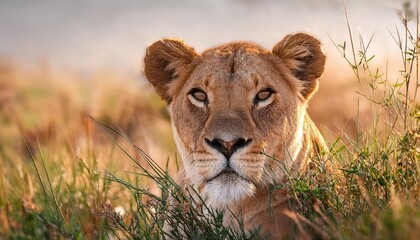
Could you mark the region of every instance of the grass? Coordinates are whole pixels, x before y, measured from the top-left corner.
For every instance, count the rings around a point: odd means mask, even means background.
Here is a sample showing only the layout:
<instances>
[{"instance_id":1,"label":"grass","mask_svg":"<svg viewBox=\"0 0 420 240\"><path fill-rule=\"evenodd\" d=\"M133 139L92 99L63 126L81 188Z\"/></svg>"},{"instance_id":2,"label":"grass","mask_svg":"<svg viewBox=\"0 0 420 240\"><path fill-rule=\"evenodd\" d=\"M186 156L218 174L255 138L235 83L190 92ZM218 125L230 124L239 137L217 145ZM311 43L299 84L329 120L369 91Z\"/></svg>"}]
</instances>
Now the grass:
<instances>
[{"instance_id":1,"label":"grass","mask_svg":"<svg viewBox=\"0 0 420 240\"><path fill-rule=\"evenodd\" d=\"M0 238L15 239L162 239L169 234L175 238L204 239L261 239L258 229L248 233L243 230L236 231L223 225L223 214L206 207L195 192L183 192L172 179L179 166L177 159L169 154L174 151L168 116L163 105L150 90L136 91L140 88L129 77L113 76L105 71L82 81L78 75L57 75L48 71L23 71L5 62L0 69ZM402 66L398 80L390 81L388 72L374 66L375 56L370 54L369 48L375 41L374 37L355 39L348 19L349 40L335 46L352 69L359 88L360 101L368 102L371 113L369 128L363 129L358 119L355 137L351 138L343 131L329 145L331 150L314 156L312 170L297 176L290 176L287 183L273 187L272 191L286 190L296 198L295 212L289 213L295 222L297 233L323 238L344 239L413 239L420 234L420 107L418 103L419 78L418 73L418 11L413 11L413 6L405 4L401 13L402 30L389 31L401 53ZM172 231L163 232L165 220L172 226ZM238 215L237 224L241 227L241 219ZM69 79L76 83L67 84Z\"/></svg>"}]
</instances>

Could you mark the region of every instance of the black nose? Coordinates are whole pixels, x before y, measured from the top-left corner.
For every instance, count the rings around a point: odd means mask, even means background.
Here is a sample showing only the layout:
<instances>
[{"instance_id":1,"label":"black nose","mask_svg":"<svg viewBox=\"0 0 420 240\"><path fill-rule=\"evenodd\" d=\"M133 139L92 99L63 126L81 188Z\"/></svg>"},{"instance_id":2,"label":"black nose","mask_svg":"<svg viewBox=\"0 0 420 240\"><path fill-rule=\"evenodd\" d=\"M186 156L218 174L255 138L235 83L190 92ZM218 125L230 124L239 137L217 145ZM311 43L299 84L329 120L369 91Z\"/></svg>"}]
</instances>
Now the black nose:
<instances>
[{"instance_id":1,"label":"black nose","mask_svg":"<svg viewBox=\"0 0 420 240\"><path fill-rule=\"evenodd\" d=\"M217 138L210 140L206 138L205 140L208 145L222 153L226 158L228 160L229 160L232 154L239 149L248 145L251 141L251 139L246 140L242 138L238 138L233 140L234 141L225 141L221 139Z\"/></svg>"}]
</instances>

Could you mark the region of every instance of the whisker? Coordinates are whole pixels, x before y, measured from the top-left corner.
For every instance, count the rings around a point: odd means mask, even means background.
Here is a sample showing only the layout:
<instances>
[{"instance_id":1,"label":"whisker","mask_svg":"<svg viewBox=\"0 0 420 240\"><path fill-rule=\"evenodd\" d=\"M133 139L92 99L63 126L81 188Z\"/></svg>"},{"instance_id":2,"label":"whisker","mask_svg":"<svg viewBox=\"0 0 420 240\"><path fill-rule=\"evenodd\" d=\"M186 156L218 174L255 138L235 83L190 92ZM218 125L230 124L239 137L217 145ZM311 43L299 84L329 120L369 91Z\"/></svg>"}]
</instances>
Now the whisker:
<instances>
[{"instance_id":1,"label":"whisker","mask_svg":"<svg viewBox=\"0 0 420 240\"><path fill-rule=\"evenodd\" d=\"M199 158L201 159L193 159L192 162L205 162L218 161L218 159L203 159Z\"/></svg>"},{"instance_id":2,"label":"whisker","mask_svg":"<svg viewBox=\"0 0 420 240\"><path fill-rule=\"evenodd\" d=\"M238 160L238 161L253 162L263 162L263 159L248 158L241 158L236 160Z\"/></svg>"}]
</instances>

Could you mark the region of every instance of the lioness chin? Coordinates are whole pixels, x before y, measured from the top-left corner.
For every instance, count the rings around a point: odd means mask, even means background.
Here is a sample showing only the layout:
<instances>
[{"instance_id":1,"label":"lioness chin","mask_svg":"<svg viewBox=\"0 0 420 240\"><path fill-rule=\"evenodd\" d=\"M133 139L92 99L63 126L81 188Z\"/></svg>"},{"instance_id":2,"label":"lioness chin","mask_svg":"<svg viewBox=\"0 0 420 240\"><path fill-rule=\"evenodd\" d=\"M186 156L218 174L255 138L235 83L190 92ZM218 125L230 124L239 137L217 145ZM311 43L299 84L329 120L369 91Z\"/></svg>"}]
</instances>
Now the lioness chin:
<instances>
[{"instance_id":1,"label":"lioness chin","mask_svg":"<svg viewBox=\"0 0 420 240\"><path fill-rule=\"evenodd\" d=\"M179 173L178 182L181 186L194 188L209 207L242 215L246 231L260 226L262 234L276 239L288 236L291 232L291 221L287 216L289 195L282 191L277 191L271 197L269 193L271 187L287 181L287 177L305 170L312 155L319 149L325 149L325 143L320 133L307 114L308 101L317 89L318 81L324 71L325 57L320 42L312 36L302 33L285 36L270 52L259 46L248 42L235 42L216 47L199 54L181 40L173 39L164 39L156 42L148 47L145 59L145 73L148 80L155 88L158 94L167 102L171 118L176 143L183 162L183 170ZM225 214L226 225L232 224L236 227L229 214Z\"/></svg>"}]
</instances>

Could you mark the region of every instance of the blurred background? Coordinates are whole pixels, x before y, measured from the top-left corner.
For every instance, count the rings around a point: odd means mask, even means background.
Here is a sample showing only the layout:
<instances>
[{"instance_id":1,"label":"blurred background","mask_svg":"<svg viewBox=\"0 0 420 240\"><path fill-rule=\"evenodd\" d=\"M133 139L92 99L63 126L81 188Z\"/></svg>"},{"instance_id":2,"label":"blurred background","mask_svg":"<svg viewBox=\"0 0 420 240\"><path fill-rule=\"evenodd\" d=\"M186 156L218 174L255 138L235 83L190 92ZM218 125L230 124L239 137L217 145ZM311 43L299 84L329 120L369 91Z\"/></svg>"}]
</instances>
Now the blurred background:
<instances>
[{"instance_id":1,"label":"blurred background","mask_svg":"<svg viewBox=\"0 0 420 240\"><path fill-rule=\"evenodd\" d=\"M136 144L173 177L179 166L168 113L164 103L147 83L143 73L143 60L146 47L164 36L180 38L200 52L208 48L231 41L251 41L270 49L288 33L307 32L319 38L323 43L327 57L325 72L318 92L310 102L309 113L330 143L339 138L350 148L365 145L352 142L361 131L367 139L389 134L390 124L385 119L397 119L403 106L393 92L375 91L377 87L404 90L403 73L415 72L404 68L402 56L412 56L397 44L399 36L404 37L406 29L416 29L414 15L405 16L412 19L405 29L400 17L405 0L302 0L286 1L264 0L149 0L74 0L70 1L58 0L28 1L24 0L0 0L0 238L14 239L59 238L55 235L77 238L82 235L88 239L98 239L108 234L109 222L103 219L140 211L137 204L147 203L148 198L137 194L134 201L130 189L109 179L110 173L120 176L132 186L143 186L159 197L160 191L155 182L141 174L150 169L146 159L131 142ZM368 47L366 57L370 66L359 65L362 75L357 77L340 52L346 45L346 57L352 58L345 8L346 8L358 60L361 56L359 52L361 41ZM383 93L378 103L372 104L379 93ZM377 217L369 204L367 213ZM388 159L372 144L382 159ZM418 41L409 41L408 48L413 47ZM363 97L363 85L370 95ZM405 14L414 7L406 5ZM372 229L373 224L367 223L365 229ZM398 219L397 223L412 228ZM404 177L401 186L407 185ZM96 122L104 122L109 128ZM388 126L381 130L381 124Z\"/></svg>"},{"instance_id":2,"label":"blurred background","mask_svg":"<svg viewBox=\"0 0 420 240\"><path fill-rule=\"evenodd\" d=\"M163 102L155 95L143 75L143 58L146 47L158 39L165 37L182 38L199 52L225 42L242 40L254 42L270 49L287 34L301 31L310 33L321 39L328 57L326 71L321 83L319 92L312 101L309 110L312 117L330 141L341 135L350 139L355 136L357 128L363 129L363 119L369 117L368 107L355 91L357 85L353 72L336 48L338 44L349 43L344 7L346 6L353 34L358 43L359 34L367 41L374 36L368 52L375 56L371 64L386 67L390 74L387 79L396 79L402 63L399 50L391 35L400 21L398 14L403 2L392 0L354 0L350 1L332 0L307 0L285 1L263 0L220 0L208 1L190 0L172 1L168 0L144 1L79 0L67 1L28 1L16 0L0 2L0 143L9 156L14 149L22 149L22 137L33 151L39 142L61 146L64 142L73 151L86 148L90 144L99 144L107 139L97 130L92 130L90 116L122 130L155 159L165 159L176 156L168 116Z\"/></svg>"},{"instance_id":3,"label":"blurred background","mask_svg":"<svg viewBox=\"0 0 420 240\"><path fill-rule=\"evenodd\" d=\"M353 30L367 36L376 35L375 47L381 50L393 48L393 41L381 41L381 39L389 39L388 29L393 31L398 20L396 11L400 6L401 1L391 0L354 0L350 1L332 0L313 1L309 0L286 1L264 0L218 0L210 1L188 0L172 1L168 0L146 1L127 0L123 2L110 0L70 1L58 1L48 0L37 2L19 0L15 1L2 1L0 12L0 32L2 39L0 46L0 56L18 63L32 66L43 62L57 69L70 69L89 73L104 68L118 70L137 75L141 67L145 47L161 37L177 37L183 39L198 51L202 51L212 46L231 41L244 40L256 42L269 49L285 35L292 32L303 31L314 34L322 40L328 52L334 48L328 34L337 41L343 41L347 35L343 5L345 2Z\"/></svg>"}]
</instances>

